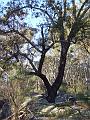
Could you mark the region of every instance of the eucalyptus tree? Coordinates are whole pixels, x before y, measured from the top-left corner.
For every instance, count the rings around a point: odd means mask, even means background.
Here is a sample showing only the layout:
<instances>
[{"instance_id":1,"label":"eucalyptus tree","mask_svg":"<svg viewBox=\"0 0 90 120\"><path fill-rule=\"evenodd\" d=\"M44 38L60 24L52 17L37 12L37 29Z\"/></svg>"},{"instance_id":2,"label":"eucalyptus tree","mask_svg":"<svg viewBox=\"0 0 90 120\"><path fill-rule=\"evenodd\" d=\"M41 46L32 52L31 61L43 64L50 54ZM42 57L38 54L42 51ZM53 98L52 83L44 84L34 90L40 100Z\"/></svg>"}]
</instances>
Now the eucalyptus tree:
<instances>
[{"instance_id":1,"label":"eucalyptus tree","mask_svg":"<svg viewBox=\"0 0 90 120\"><path fill-rule=\"evenodd\" d=\"M67 53L71 44L76 44L78 39L77 38L78 33L82 30L86 31L83 28L85 27L87 23L87 18L86 20L85 15L88 11L90 7L88 3L90 1L86 0L80 5L81 6L76 5L75 0L70 1L68 0L60 0L62 1L54 0L46 0L42 1L36 0L23 0L25 1L19 0L13 0L15 1L10 1L6 7L5 7L4 11L1 15L0 22L0 33L4 35L8 35L10 36L14 34L13 45L14 47L13 52L8 52L6 61L9 60L14 57L18 61L20 61L20 57L22 57L28 60L30 65L30 68L28 72L29 75L34 75L40 77L43 81L47 91L47 96L46 98L48 102L55 102L55 99L57 95L57 92L63 81L63 78L65 69ZM54 81L51 85L47 77L43 72L43 67L44 61L48 51L52 50L50 49L57 43L58 43L60 47L59 61L58 70L56 78L54 78ZM39 32L37 38L33 39L29 38L31 37L26 35L28 34L24 32L28 29L31 29L30 24L30 19L33 21L32 17L29 16L34 15L37 19L37 23L39 17L41 22L42 18L44 21L38 25L38 29L33 29ZM21 50L22 46L22 44L25 45L25 43L28 43L28 47L27 52ZM36 65L35 58L35 57L39 59L37 64ZM24 19L28 17L30 17L31 18L27 21ZM21 42L19 44L18 42L21 38ZM56 35L58 32L58 38L57 35ZM18 39L17 41L15 40Z\"/></svg>"}]
</instances>

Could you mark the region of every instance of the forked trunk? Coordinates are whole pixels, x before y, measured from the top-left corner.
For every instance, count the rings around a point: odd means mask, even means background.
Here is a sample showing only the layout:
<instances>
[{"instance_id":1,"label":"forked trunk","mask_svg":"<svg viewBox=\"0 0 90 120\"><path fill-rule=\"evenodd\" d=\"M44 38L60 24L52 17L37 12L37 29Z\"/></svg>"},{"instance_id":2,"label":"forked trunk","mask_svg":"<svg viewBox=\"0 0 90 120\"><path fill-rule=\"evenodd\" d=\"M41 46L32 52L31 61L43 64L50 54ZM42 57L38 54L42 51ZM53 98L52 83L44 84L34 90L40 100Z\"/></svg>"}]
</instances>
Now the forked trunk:
<instances>
[{"instance_id":1,"label":"forked trunk","mask_svg":"<svg viewBox=\"0 0 90 120\"><path fill-rule=\"evenodd\" d=\"M66 63L66 59L68 50L70 45L68 42L64 42L64 40L61 44L61 52L60 61L58 69L58 74L55 80L55 82L54 82L49 90L47 89L48 94L47 98L46 98L48 102L53 103L55 102L55 99L57 95L57 92L63 81L64 72Z\"/></svg>"},{"instance_id":2,"label":"forked trunk","mask_svg":"<svg viewBox=\"0 0 90 120\"><path fill-rule=\"evenodd\" d=\"M55 99L57 95L57 92L62 83L63 79L64 73L66 62L67 53L70 45L70 43L66 41L61 41L61 52L59 65L58 70L58 74L56 78L54 83L51 85L50 84L48 80L44 74L40 73L40 72L35 74L34 72L34 74L40 77L43 81L47 91L47 97L46 98L49 103L55 103Z\"/></svg>"}]
</instances>

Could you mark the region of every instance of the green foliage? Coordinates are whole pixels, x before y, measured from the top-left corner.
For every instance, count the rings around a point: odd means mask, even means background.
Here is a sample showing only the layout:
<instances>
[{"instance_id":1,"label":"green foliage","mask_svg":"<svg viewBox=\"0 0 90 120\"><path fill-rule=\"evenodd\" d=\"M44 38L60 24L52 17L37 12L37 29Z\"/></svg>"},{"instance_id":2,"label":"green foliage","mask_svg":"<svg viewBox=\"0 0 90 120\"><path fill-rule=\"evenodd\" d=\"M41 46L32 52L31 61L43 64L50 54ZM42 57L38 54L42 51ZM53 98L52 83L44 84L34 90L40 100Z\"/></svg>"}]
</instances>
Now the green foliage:
<instances>
[{"instance_id":1,"label":"green foliage","mask_svg":"<svg viewBox=\"0 0 90 120\"><path fill-rule=\"evenodd\" d=\"M34 75L38 76L43 80L46 87L47 87L47 91L49 90L47 86L51 88L59 88L58 86L60 84L59 81L62 81L64 71L65 71L65 75L68 77L64 77L67 83L71 82L69 88L68 85L62 84L62 85L60 89L62 91L70 91L75 93L79 93L85 87L84 85L84 81L82 84L82 81L83 75L85 79L85 74L84 74L80 76L78 72L82 73L81 68L78 68L79 64L77 63L84 59L81 55L85 53L83 52L81 53L83 49L83 47L89 51L89 31L88 29L90 24L89 17L89 4L85 5L88 1L87 0L78 7L77 8L74 1L71 2L67 1L43 1L41 2L37 0L33 1L25 0L26 1L18 0L14 0L7 3L2 12L2 14L0 18L0 34L2 34L0 41L0 61L1 68L2 66L4 70L8 71L10 82L14 83L16 88L18 83L19 87L18 90L15 91L17 96L21 95L24 96L28 93L28 96L32 91L34 92L35 90L40 92L45 90L45 87L43 87L43 84L38 80L40 79L36 77L28 76L31 74ZM33 29L30 25L30 19L33 17L38 23L38 17L41 20L37 28ZM67 52L68 52L67 62L66 71L65 70ZM33 38L36 32L40 33L39 34L35 36L35 39ZM29 21L25 19L29 16L31 16L30 17ZM72 42L76 44L76 46L72 46ZM79 55L77 49L78 47L80 51ZM60 73L60 71L62 76L58 77ZM58 81L58 85L57 84L55 86L56 81ZM77 57L73 54L78 54ZM30 74L29 75L26 75L26 72ZM85 43L83 46L81 42ZM70 46L72 47L69 50L69 47ZM81 83L82 87L79 87ZM71 85L72 81L74 83ZM38 82L35 81L39 81L38 85ZM50 81L51 85L49 83ZM66 72L69 71L68 73ZM67 76L70 75L69 77ZM53 81L56 80L55 82Z\"/></svg>"},{"instance_id":2,"label":"green foliage","mask_svg":"<svg viewBox=\"0 0 90 120\"><path fill-rule=\"evenodd\" d=\"M81 100L87 103L89 102L90 105L90 96L89 96L85 93L80 93L76 95L78 100Z\"/></svg>"}]
</instances>

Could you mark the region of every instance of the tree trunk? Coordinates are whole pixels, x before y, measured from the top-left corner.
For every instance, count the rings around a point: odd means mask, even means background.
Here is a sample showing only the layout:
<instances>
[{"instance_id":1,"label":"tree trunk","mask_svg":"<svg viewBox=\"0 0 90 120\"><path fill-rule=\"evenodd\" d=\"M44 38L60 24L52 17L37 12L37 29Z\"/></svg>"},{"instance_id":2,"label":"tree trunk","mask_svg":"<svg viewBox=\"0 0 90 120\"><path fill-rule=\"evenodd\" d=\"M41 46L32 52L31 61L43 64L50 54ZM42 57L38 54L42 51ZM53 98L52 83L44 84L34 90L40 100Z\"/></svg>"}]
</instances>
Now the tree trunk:
<instances>
[{"instance_id":1,"label":"tree trunk","mask_svg":"<svg viewBox=\"0 0 90 120\"><path fill-rule=\"evenodd\" d=\"M49 103L55 103L55 99L57 95L57 92L62 83L63 79L64 73L66 62L67 53L69 48L70 44L69 42L64 40L65 41L61 41L61 52L59 65L58 70L58 74L56 78L54 83L51 85L45 75L40 72L32 72L32 74L37 76L41 78L43 81L47 91L47 97L46 98Z\"/></svg>"},{"instance_id":2,"label":"tree trunk","mask_svg":"<svg viewBox=\"0 0 90 120\"><path fill-rule=\"evenodd\" d=\"M42 79L46 88L47 92L46 100L50 103L55 103L55 99L52 99L56 97L52 95L56 95L52 93L54 93L54 91L52 91L52 87L49 82L45 75L41 74L37 75Z\"/></svg>"},{"instance_id":3,"label":"tree trunk","mask_svg":"<svg viewBox=\"0 0 90 120\"><path fill-rule=\"evenodd\" d=\"M38 76L42 79L47 90L50 90L51 88L51 86L48 80L44 74L38 74Z\"/></svg>"},{"instance_id":4,"label":"tree trunk","mask_svg":"<svg viewBox=\"0 0 90 120\"><path fill-rule=\"evenodd\" d=\"M60 61L58 69L58 74L56 78L54 83L52 85L49 91L47 88L48 95L47 98L46 98L48 102L53 103L55 102L55 99L57 95L57 92L63 81L64 72L65 70L66 60L67 54L70 44L70 43L66 41L62 41L61 44L61 52Z\"/></svg>"}]
</instances>

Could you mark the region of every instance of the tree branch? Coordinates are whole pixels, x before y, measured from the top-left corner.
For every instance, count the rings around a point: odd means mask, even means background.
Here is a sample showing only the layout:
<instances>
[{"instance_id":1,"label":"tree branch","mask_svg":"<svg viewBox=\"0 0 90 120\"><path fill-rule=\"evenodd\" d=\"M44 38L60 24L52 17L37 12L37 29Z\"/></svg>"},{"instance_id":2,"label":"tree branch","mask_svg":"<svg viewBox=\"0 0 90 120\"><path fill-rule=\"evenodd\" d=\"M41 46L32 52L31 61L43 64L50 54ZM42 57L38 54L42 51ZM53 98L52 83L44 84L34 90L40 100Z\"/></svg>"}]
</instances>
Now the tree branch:
<instances>
[{"instance_id":1,"label":"tree branch","mask_svg":"<svg viewBox=\"0 0 90 120\"><path fill-rule=\"evenodd\" d=\"M81 15L77 18L76 19L76 20L73 24L70 32L68 36L68 41L71 42L73 40L71 39L75 37L75 36L82 27L84 27L82 23L79 22L83 22L80 20L84 17L85 13L89 10L89 7L85 9ZM76 44L76 41L75 42Z\"/></svg>"},{"instance_id":2,"label":"tree branch","mask_svg":"<svg viewBox=\"0 0 90 120\"><path fill-rule=\"evenodd\" d=\"M73 14L75 20L76 18L76 9L75 0L72 0L73 10Z\"/></svg>"},{"instance_id":3,"label":"tree branch","mask_svg":"<svg viewBox=\"0 0 90 120\"><path fill-rule=\"evenodd\" d=\"M83 9L85 5L88 1L89 0L85 0L85 1L82 5L77 15L77 18L80 16L81 12Z\"/></svg>"},{"instance_id":4,"label":"tree branch","mask_svg":"<svg viewBox=\"0 0 90 120\"><path fill-rule=\"evenodd\" d=\"M11 59L14 58L16 58L17 62L19 62L18 56L18 52L14 53L9 57L5 59L5 63Z\"/></svg>"},{"instance_id":5,"label":"tree branch","mask_svg":"<svg viewBox=\"0 0 90 120\"><path fill-rule=\"evenodd\" d=\"M43 81L45 85L46 88L50 90L51 89L51 85L48 80L46 76L46 75L43 74L38 72L39 71L35 72L26 72L26 75L34 75L40 77Z\"/></svg>"},{"instance_id":6,"label":"tree branch","mask_svg":"<svg viewBox=\"0 0 90 120\"><path fill-rule=\"evenodd\" d=\"M82 19L87 11L90 9L90 4L83 12L79 17L79 19Z\"/></svg>"},{"instance_id":7,"label":"tree branch","mask_svg":"<svg viewBox=\"0 0 90 120\"><path fill-rule=\"evenodd\" d=\"M45 40L44 36L43 27L42 25L41 30L42 42L42 51L45 51Z\"/></svg>"},{"instance_id":8,"label":"tree branch","mask_svg":"<svg viewBox=\"0 0 90 120\"><path fill-rule=\"evenodd\" d=\"M45 53L46 52L51 48L53 47L54 43L54 41L52 44L45 49Z\"/></svg>"},{"instance_id":9,"label":"tree branch","mask_svg":"<svg viewBox=\"0 0 90 120\"><path fill-rule=\"evenodd\" d=\"M49 14L47 11L37 7L31 7L38 10L39 10L47 15L53 24L55 24L54 20L53 19Z\"/></svg>"},{"instance_id":10,"label":"tree branch","mask_svg":"<svg viewBox=\"0 0 90 120\"><path fill-rule=\"evenodd\" d=\"M55 24L55 23L53 19L46 10L44 10L38 7L33 6L31 4L27 5L23 7L17 8L13 10L8 13L8 19L10 15L13 14L13 13L25 8L29 8L39 10L47 15L53 24Z\"/></svg>"},{"instance_id":11,"label":"tree branch","mask_svg":"<svg viewBox=\"0 0 90 120\"><path fill-rule=\"evenodd\" d=\"M67 0L63 0L64 2L64 15L63 16L65 22L66 19L66 8Z\"/></svg>"},{"instance_id":12,"label":"tree branch","mask_svg":"<svg viewBox=\"0 0 90 120\"><path fill-rule=\"evenodd\" d=\"M41 56L39 63L38 72L41 73L43 64L44 62L46 52L45 51L45 41L43 29L43 25L41 28L42 43L41 42L42 47L42 51Z\"/></svg>"},{"instance_id":13,"label":"tree branch","mask_svg":"<svg viewBox=\"0 0 90 120\"><path fill-rule=\"evenodd\" d=\"M45 53L42 53L41 56L39 63L38 72L41 73L43 65L45 58Z\"/></svg>"},{"instance_id":14,"label":"tree branch","mask_svg":"<svg viewBox=\"0 0 90 120\"><path fill-rule=\"evenodd\" d=\"M37 72L37 70L31 59L29 58L27 54L19 52L20 55L28 59L30 64L31 64L32 67L35 72Z\"/></svg>"},{"instance_id":15,"label":"tree branch","mask_svg":"<svg viewBox=\"0 0 90 120\"><path fill-rule=\"evenodd\" d=\"M23 34L16 30L13 31L18 34L23 38L26 40L27 40L27 42L31 44L37 51L41 53L43 51L39 50L39 48L37 48L35 44L32 42L30 41L32 40L30 40Z\"/></svg>"},{"instance_id":16,"label":"tree branch","mask_svg":"<svg viewBox=\"0 0 90 120\"><path fill-rule=\"evenodd\" d=\"M40 48L37 48L35 44L28 39L25 35L18 31L13 29L13 30L6 31L2 30L0 30L0 34L5 34L6 36L6 34L14 32L19 35L26 40L27 40L27 42L33 46L37 51L41 53L42 51L38 49Z\"/></svg>"}]
</instances>

